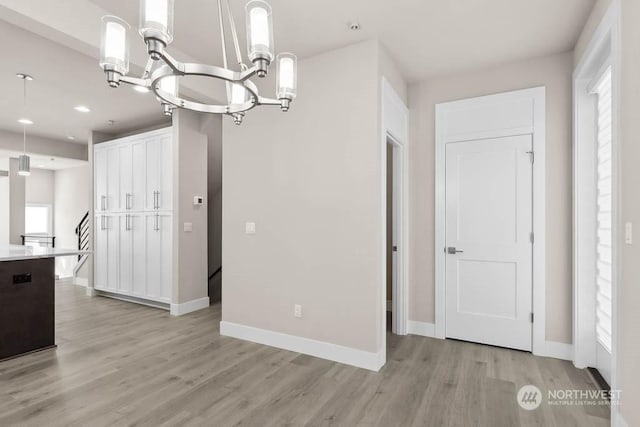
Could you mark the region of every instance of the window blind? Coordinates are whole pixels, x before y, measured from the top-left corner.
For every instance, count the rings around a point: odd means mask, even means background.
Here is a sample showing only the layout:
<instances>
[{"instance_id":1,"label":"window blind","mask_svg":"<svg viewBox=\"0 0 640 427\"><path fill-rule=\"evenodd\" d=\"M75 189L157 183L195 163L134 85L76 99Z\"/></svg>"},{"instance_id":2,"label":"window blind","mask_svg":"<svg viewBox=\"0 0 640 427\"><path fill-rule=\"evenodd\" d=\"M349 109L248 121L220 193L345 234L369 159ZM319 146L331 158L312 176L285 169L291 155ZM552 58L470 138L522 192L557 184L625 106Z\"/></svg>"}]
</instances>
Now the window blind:
<instances>
[{"instance_id":1,"label":"window blind","mask_svg":"<svg viewBox=\"0 0 640 427\"><path fill-rule=\"evenodd\" d=\"M608 68L599 80L595 88L598 97L597 108L597 125L598 129L597 140L598 145L597 154L597 261L596 329L596 336L598 341L607 351L611 352L612 314L612 179L612 79L611 68Z\"/></svg>"}]
</instances>

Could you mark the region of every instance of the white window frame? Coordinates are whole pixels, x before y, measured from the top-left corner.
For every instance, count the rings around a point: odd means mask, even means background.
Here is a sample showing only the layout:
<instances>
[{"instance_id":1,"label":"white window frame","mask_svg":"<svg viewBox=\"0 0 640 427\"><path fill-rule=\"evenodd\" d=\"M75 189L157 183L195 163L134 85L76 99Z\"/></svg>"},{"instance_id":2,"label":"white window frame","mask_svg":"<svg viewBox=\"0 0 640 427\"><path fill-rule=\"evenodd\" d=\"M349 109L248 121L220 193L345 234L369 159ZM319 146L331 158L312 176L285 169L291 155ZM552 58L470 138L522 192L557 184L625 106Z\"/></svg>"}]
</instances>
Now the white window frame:
<instances>
[{"instance_id":1,"label":"white window frame","mask_svg":"<svg viewBox=\"0 0 640 427\"><path fill-rule=\"evenodd\" d=\"M618 289L620 270L620 221L618 173L619 169L620 109L620 7L618 1L614 0L595 32L573 74L574 100L574 249L573 263L574 313L573 325L574 347L573 364L579 368L594 366L596 361L595 302L596 290L595 277L596 211L595 202L597 131L597 97L588 93L592 82L609 60L612 72L612 276L612 297L611 390L619 389L618 373L618 344L619 306ZM611 405L611 425L619 425L620 416L616 405Z\"/></svg>"}]
</instances>

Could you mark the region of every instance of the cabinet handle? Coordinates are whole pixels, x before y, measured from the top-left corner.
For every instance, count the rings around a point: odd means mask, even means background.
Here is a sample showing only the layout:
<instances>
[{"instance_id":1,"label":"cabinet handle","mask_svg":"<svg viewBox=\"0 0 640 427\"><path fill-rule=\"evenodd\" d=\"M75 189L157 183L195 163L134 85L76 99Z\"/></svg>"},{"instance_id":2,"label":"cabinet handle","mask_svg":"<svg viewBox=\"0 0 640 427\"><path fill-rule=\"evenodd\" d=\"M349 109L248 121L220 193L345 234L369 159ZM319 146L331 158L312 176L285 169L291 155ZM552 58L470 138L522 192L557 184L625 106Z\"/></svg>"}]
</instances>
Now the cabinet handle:
<instances>
[{"instance_id":1,"label":"cabinet handle","mask_svg":"<svg viewBox=\"0 0 640 427\"><path fill-rule=\"evenodd\" d=\"M160 230L159 223L159 215L157 214L155 214L154 223L154 229L155 231L159 231Z\"/></svg>"},{"instance_id":2,"label":"cabinet handle","mask_svg":"<svg viewBox=\"0 0 640 427\"><path fill-rule=\"evenodd\" d=\"M131 215L127 214L125 216L125 231L130 231L129 218L130 216Z\"/></svg>"},{"instance_id":3,"label":"cabinet handle","mask_svg":"<svg viewBox=\"0 0 640 427\"><path fill-rule=\"evenodd\" d=\"M132 194L130 193L126 193L126 201L125 199L126 210L130 210L132 208L132 204L131 202L132 198Z\"/></svg>"},{"instance_id":4,"label":"cabinet handle","mask_svg":"<svg viewBox=\"0 0 640 427\"><path fill-rule=\"evenodd\" d=\"M101 198L101 210L106 210L105 205L105 200L106 196L102 195Z\"/></svg>"},{"instance_id":5,"label":"cabinet handle","mask_svg":"<svg viewBox=\"0 0 640 427\"><path fill-rule=\"evenodd\" d=\"M104 209L105 211L108 210L108 196L104 196Z\"/></svg>"}]
</instances>

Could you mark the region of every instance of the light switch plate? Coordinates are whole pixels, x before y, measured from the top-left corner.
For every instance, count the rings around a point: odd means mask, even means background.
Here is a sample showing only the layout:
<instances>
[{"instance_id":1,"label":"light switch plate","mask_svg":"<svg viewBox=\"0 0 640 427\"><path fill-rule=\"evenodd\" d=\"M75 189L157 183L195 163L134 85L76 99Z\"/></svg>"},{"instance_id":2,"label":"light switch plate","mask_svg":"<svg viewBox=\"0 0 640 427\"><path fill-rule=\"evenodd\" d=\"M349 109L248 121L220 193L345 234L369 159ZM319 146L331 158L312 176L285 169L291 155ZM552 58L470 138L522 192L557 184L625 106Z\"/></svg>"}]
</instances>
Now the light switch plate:
<instances>
[{"instance_id":1,"label":"light switch plate","mask_svg":"<svg viewBox=\"0 0 640 427\"><path fill-rule=\"evenodd\" d=\"M632 223L628 221L625 225L625 243L629 245L633 245L633 238Z\"/></svg>"},{"instance_id":2,"label":"light switch plate","mask_svg":"<svg viewBox=\"0 0 640 427\"><path fill-rule=\"evenodd\" d=\"M302 318L302 306L298 304L295 304L294 307L294 317L298 318Z\"/></svg>"},{"instance_id":3,"label":"light switch plate","mask_svg":"<svg viewBox=\"0 0 640 427\"><path fill-rule=\"evenodd\" d=\"M253 222L247 222L245 225L245 233L248 234L256 234L256 224Z\"/></svg>"},{"instance_id":4,"label":"light switch plate","mask_svg":"<svg viewBox=\"0 0 640 427\"><path fill-rule=\"evenodd\" d=\"M189 222L185 222L184 225L183 230L184 228L184 232L192 232L193 230L193 224Z\"/></svg>"}]
</instances>

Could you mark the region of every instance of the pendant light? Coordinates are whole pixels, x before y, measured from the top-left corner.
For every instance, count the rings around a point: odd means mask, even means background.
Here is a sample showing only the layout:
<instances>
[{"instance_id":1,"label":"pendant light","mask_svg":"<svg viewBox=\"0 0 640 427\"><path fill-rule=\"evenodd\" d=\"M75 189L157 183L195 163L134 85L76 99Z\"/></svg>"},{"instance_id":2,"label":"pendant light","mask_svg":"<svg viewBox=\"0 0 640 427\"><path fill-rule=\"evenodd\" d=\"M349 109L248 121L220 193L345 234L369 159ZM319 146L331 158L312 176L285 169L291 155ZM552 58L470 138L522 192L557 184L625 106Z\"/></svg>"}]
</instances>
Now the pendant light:
<instances>
[{"instance_id":1,"label":"pendant light","mask_svg":"<svg viewBox=\"0 0 640 427\"><path fill-rule=\"evenodd\" d=\"M18 121L23 124L23 154L18 157L18 174L21 176L30 176L30 158L27 154L26 149L26 138L27 140L26 129L27 125L33 123L31 120L24 118ZM26 113L27 101L27 81L34 80L31 76L23 73L19 73L15 76L23 80L23 90L24 110Z\"/></svg>"}]
</instances>

